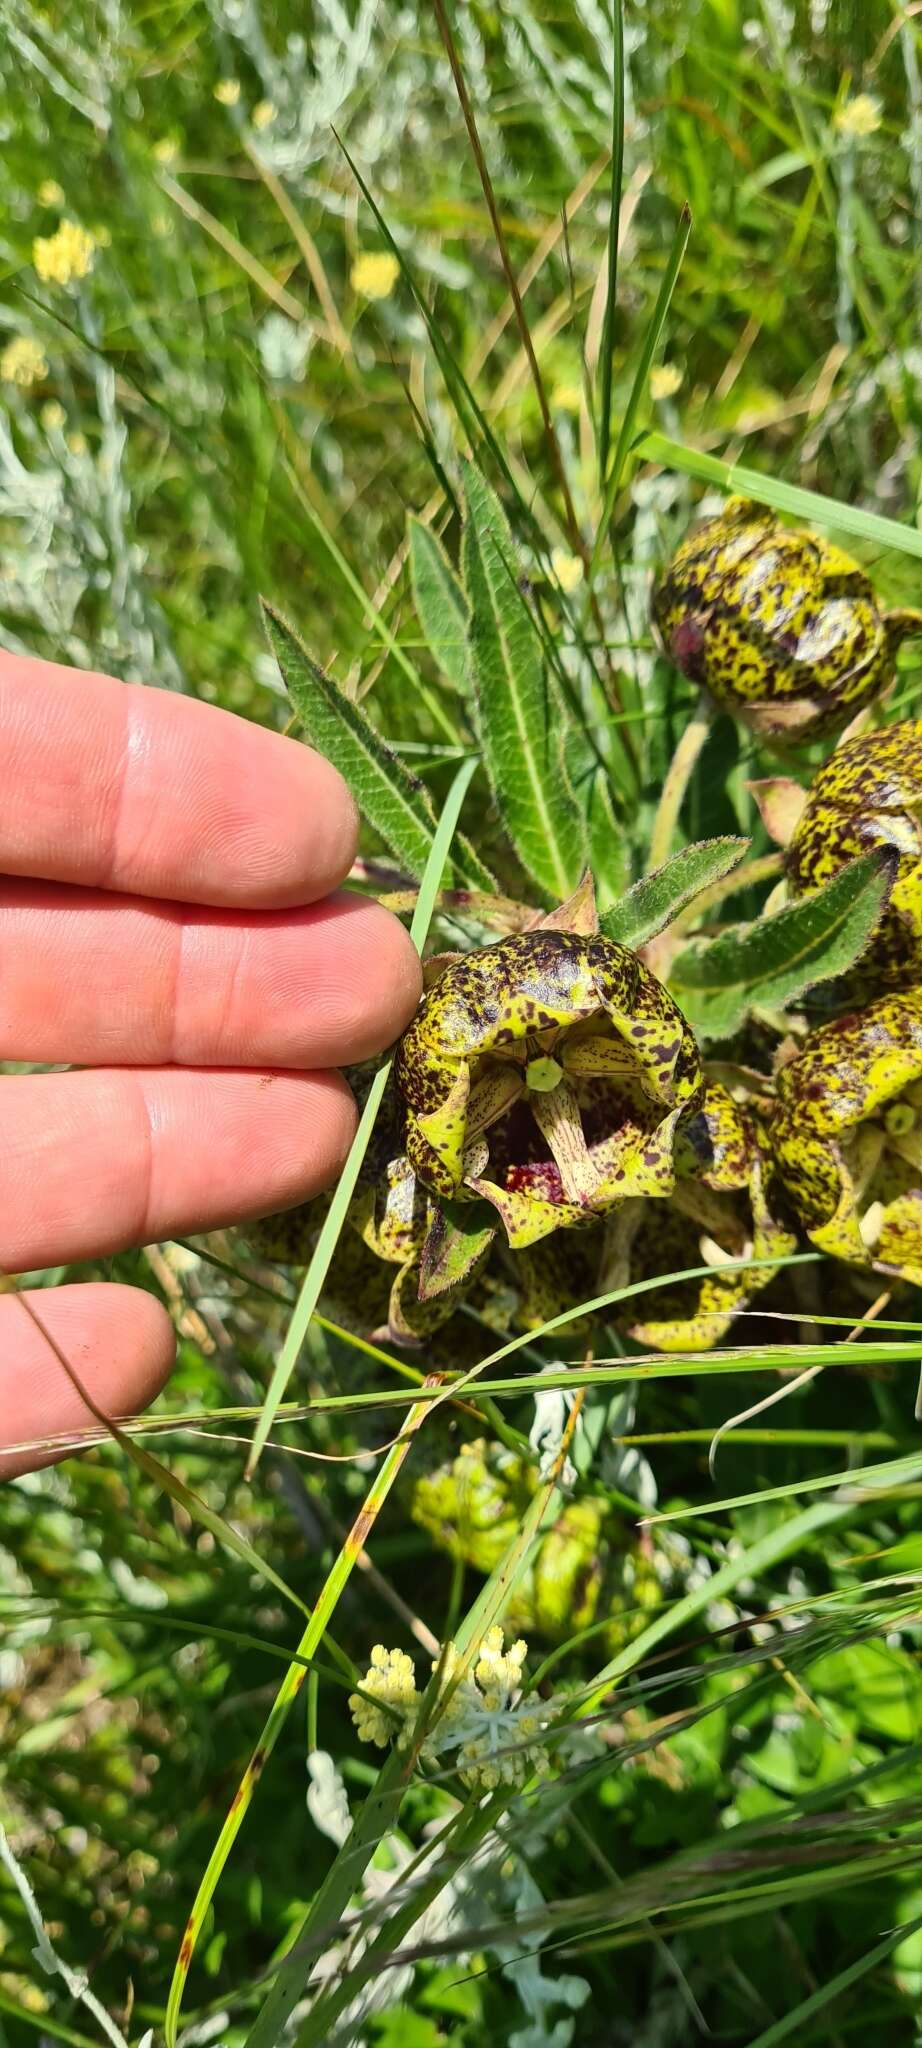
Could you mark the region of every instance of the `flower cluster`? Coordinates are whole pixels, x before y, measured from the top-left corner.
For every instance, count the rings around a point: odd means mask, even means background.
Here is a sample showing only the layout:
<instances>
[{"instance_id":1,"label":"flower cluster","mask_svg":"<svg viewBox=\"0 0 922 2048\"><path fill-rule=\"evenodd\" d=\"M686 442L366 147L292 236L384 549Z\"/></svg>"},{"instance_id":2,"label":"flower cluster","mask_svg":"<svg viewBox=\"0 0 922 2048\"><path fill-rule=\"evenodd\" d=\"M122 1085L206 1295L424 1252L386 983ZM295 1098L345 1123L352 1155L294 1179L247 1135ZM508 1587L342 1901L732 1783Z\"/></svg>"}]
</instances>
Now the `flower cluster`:
<instances>
[{"instance_id":1,"label":"flower cluster","mask_svg":"<svg viewBox=\"0 0 922 2048\"><path fill-rule=\"evenodd\" d=\"M48 237L37 237L33 243L33 262L37 275L42 282L59 284L65 286L85 278L92 268L97 241L92 233L75 223L64 219L54 234Z\"/></svg>"},{"instance_id":2,"label":"flower cluster","mask_svg":"<svg viewBox=\"0 0 922 2048\"><path fill-rule=\"evenodd\" d=\"M790 781L762 787L786 790L784 888L793 902L823 888L848 861L877 847L889 850L890 890L866 948L845 976L787 1017L764 1016L711 1066L667 986L670 954L653 949L665 975L601 930L590 876L555 911L523 913L520 928L478 949L429 959L423 1001L396 1049L391 1080L326 1285L329 1311L364 1334L424 1350L429 1368L456 1372L484 1355L476 1324L535 1331L565 1312L571 1336L591 1326L600 1296L606 1320L637 1345L664 1351L703 1351L718 1343L804 1241L844 1265L862 1288L860 1273L922 1283L922 719L847 734L803 791ZM653 598L662 645L718 699L773 739L811 738L844 725L893 682L895 649L922 615L881 611L865 573L840 550L739 500L683 542ZM519 1580L509 1619L555 1640L607 1616L613 1645L631 1632L633 1616L661 1596L657 1575L628 1525L615 1528L606 1502L583 1492L566 1503ZM530 1463L480 1440L413 1477L410 1513L440 1547L487 1573L504 1554L535 1492ZM386 1705L415 1710L415 1679L406 1660L376 1651L362 1709L367 1740L388 1739ZM250 1229L252 1242L275 1258L306 1260L327 1209L323 1201ZM452 1726L485 1703L477 1675L460 1681ZM511 1712L508 1657L497 1709ZM472 1769L480 1752L459 1742Z\"/></svg>"},{"instance_id":3,"label":"flower cluster","mask_svg":"<svg viewBox=\"0 0 922 2048\"><path fill-rule=\"evenodd\" d=\"M13 383L23 389L29 389L35 384L44 380L48 374L48 363L41 345L32 337L27 335L17 335L9 341L0 355L0 377L4 381Z\"/></svg>"},{"instance_id":4,"label":"flower cluster","mask_svg":"<svg viewBox=\"0 0 922 2048\"><path fill-rule=\"evenodd\" d=\"M423 1760L433 1765L453 1757L463 1783L473 1790L492 1791L502 1784L518 1787L535 1774L546 1774L550 1767L545 1733L559 1713L559 1702L533 1702L523 1697L522 1684L527 1645L521 1638L505 1649L503 1629L499 1625L490 1628L471 1659L462 1658L453 1644L448 1644L432 1669L439 1672L439 1699L421 1750ZM375 1646L361 1692L351 1695L349 1705L360 1738L384 1748L390 1740L408 1741L422 1703L412 1661L406 1652Z\"/></svg>"},{"instance_id":5,"label":"flower cluster","mask_svg":"<svg viewBox=\"0 0 922 2048\"><path fill-rule=\"evenodd\" d=\"M626 1304L613 1318L637 1341L666 1350L715 1344L752 1295L772 1279L771 1260L791 1250L794 1239L769 1209L758 1122L722 1085L708 1081L693 1034L666 989L636 955L600 934L591 890L583 885L568 902L519 933L470 954L438 957L419 1012L398 1046L394 1076L327 1283L327 1299L345 1324L399 1344L426 1347L433 1365L440 1362L437 1338L442 1332L456 1367L471 1341L454 1312L468 1299L492 1321L529 1329L602 1293L658 1276L703 1267L704 1276ZM308 1257L326 1208L318 1202L250 1228L251 1243L271 1257L298 1262Z\"/></svg>"}]
</instances>

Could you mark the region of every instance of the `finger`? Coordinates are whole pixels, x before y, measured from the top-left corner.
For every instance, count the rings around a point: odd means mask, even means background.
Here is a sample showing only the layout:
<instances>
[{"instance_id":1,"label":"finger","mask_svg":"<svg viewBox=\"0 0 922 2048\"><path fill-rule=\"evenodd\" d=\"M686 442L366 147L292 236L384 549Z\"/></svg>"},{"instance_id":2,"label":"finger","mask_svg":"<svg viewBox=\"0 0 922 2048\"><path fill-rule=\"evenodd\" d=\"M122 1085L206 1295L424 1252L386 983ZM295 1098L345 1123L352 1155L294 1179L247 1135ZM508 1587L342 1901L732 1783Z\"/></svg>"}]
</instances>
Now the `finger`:
<instances>
[{"instance_id":1,"label":"finger","mask_svg":"<svg viewBox=\"0 0 922 2048\"><path fill-rule=\"evenodd\" d=\"M313 750L210 705L172 692L121 683L111 678L0 652L0 871L214 905L276 907L318 900L345 877L355 855L358 814L339 773Z\"/></svg>"},{"instance_id":2,"label":"finger","mask_svg":"<svg viewBox=\"0 0 922 2048\"><path fill-rule=\"evenodd\" d=\"M107 1068L94 1071L0 1079L0 1268L6 1273L25 1272L266 1213L307 1199L332 1182L342 1165L355 1129L355 1104L339 1074L260 1071Z\"/></svg>"},{"instance_id":3,"label":"finger","mask_svg":"<svg viewBox=\"0 0 922 2048\"><path fill-rule=\"evenodd\" d=\"M200 910L46 883L0 879L0 1059L41 1063L324 1066L362 1060L390 1045L409 1021L419 1000L421 980L418 954L398 920L374 903L345 893L303 911L257 913Z\"/></svg>"},{"instance_id":4,"label":"finger","mask_svg":"<svg viewBox=\"0 0 922 2048\"><path fill-rule=\"evenodd\" d=\"M0 1480L67 1456L66 1447L7 1450L8 1446L41 1446L42 1439L71 1436L100 1427L90 1405L81 1398L80 1387L85 1388L98 1410L117 1419L140 1411L154 1398L168 1376L175 1354L174 1334L166 1312L151 1294L124 1286L91 1283L0 1296Z\"/></svg>"}]
</instances>

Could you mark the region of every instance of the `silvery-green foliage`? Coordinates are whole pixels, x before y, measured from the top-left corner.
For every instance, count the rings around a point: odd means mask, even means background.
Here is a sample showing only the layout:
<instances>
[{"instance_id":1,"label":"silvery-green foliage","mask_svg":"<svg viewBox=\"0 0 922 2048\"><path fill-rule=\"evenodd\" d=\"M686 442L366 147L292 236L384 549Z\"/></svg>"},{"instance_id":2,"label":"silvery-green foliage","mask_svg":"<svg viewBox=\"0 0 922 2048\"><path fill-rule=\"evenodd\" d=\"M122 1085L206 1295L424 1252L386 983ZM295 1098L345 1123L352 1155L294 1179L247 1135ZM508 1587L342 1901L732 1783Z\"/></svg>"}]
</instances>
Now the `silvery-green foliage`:
<instances>
[{"instance_id":1,"label":"silvery-green foliage","mask_svg":"<svg viewBox=\"0 0 922 2048\"><path fill-rule=\"evenodd\" d=\"M261 360L267 375L274 381L301 381L305 375L311 346L311 333L307 323L298 324L279 311L272 310L264 318L257 331L257 344Z\"/></svg>"}]
</instances>

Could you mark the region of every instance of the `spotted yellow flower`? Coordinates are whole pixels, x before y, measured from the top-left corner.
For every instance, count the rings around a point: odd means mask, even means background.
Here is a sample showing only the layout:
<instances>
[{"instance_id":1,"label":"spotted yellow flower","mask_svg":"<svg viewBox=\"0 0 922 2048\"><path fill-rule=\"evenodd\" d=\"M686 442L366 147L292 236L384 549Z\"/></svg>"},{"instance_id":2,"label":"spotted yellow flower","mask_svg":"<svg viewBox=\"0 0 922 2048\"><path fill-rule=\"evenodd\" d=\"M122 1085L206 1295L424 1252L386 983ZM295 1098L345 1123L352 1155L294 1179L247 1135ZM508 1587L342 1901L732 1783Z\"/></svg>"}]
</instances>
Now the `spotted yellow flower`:
<instances>
[{"instance_id":1,"label":"spotted yellow flower","mask_svg":"<svg viewBox=\"0 0 922 2048\"><path fill-rule=\"evenodd\" d=\"M268 99L263 99L257 103L252 112L252 125L258 131L264 130L275 120L276 110L274 103Z\"/></svg>"},{"instance_id":2,"label":"spotted yellow flower","mask_svg":"<svg viewBox=\"0 0 922 2048\"><path fill-rule=\"evenodd\" d=\"M656 403L666 400L678 393L683 381L683 374L675 363L665 363L650 370L649 387L651 397Z\"/></svg>"},{"instance_id":3,"label":"spotted yellow flower","mask_svg":"<svg viewBox=\"0 0 922 2048\"><path fill-rule=\"evenodd\" d=\"M864 139L880 129L882 116L880 102L870 94L861 93L845 101L834 117L834 124L839 133L849 138Z\"/></svg>"},{"instance_id":4,"label":"spotted yellow flower","mask_svg":"<svg viewBox=\"0 0 922 2048\"><path fill-rule=\"evenodd\" d=\"M42 206L49 207L61 206L65 196L62 188L56 180L50 178L43 181L38 190L38 199Z\"/></svg>"},{"instance_id":5,"label":"spotted yellow flower","mask_svg":"<svg viewBox=\"0 0 922 2048\"><path fill-rule=\"evenodd\" d=\"M41 281L66 286L87 276L92 267L96 242L92 233L66 218L51 237L35 237L32 253L35 269Z\"/></svg>"},{"instance_id":6,"label":"spotted yellow flower","mask_svg":"<svg viewBox=\"0 0 922 2048\"><path fill-rule=\"evenodd\" d=\"M20 335L13 338L5 347L0 358L0 376L4 381L13 383L23 389L28 389L48 375L48 364L40 344L30 336Z\"/></svg>"},{"instance_id":7,"label":"spotted yellow flower","mask_svg":"<svg viewBox=\"0 0 922 2048\"><path fill-rule=\"evenodd\" d=\"M232 107L238 104L240 98L241 90L239 79L227 78L219 81L214 88L214 98L223 106Z\"/></svg>"},{"instance_id":8,"label":"spotted yellow flower","mask_svg":"<svg viewBox=\"0 0 922 2048\"><path fill-rule=\"evenodd\" d=\"M50 400L42 407L40 417L41 423L46 432L58 431L63 427L66 417L65 409L58 400Z\"/></svg>"},{"instance_id":9,"label":"spotted yellow flower","mask_svg":"<svg viewBox=\"0 0 922 2048\"><path fill-rule=\"evenodd\" d=\"M544 926L449 960L398 1046L394 1073L406 1110L406 1150L410 1165L425 1187L444 1200L483 1198L495 1208L514 1250L530 1246L559 1228L588 1225L631 1196L669 1195L675 1186L674 1151L678 1129L698 1107L705 1083L696 1044L673 1000L638 958L614 941ZM574 916L573 900L548 918Z\"/></svg>"},{"instance_id":10,"label":"spotted yellow flower","mask_svg":"<svg viewBox=\"0 0 922 2048\"><path fill-rule=\"evenodd\" d=\"M399 274L399 264L396 257L389 251L375 252L367 251L358 255L353 262L350 273L350 282L353 290L359 295L371 300L384 300L391 296Z\"/></svg>"},{"instance_id":11,"label":"spotted yellow flower","mask_svg":"<svg viewBox=\"0 0 922 2048\"><path fill-rule=\"evenodd\" d=\"M556 581L564 594L569 595L580 585L584 575L584 564L580 557L571 554L563 548L555 548L551 555L551 565Z\"/></svg>"}]
</instances>

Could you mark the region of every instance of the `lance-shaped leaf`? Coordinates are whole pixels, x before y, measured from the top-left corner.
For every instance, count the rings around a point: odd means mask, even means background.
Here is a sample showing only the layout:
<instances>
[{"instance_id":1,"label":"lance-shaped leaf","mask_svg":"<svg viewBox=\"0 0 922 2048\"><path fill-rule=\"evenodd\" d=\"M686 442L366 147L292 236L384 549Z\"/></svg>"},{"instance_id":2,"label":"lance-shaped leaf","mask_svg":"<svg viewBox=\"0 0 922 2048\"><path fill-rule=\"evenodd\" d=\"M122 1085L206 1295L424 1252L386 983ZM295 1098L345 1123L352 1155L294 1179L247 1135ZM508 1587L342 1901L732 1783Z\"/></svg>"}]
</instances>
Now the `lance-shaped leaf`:
<instances>
[{"instance_id":1,"label":"lance-shaped leaf","mask_svg":"<svg viewBox=\"0 0 922 2048\"><path fill-rule=\"evenodd\" d=\"M564 713L559 691L544 656L539 633L519 584L511 533L498 501L473 466L464 464L466 515L463 548L464 583L471 611L470 648L485 763L505 827L526 870L546 893L557 901L574 889L586 864L587 846L583 817L569 781L564 760Z\"/></svg>"},{"instance_id":2,"label":"lance-shaped leaf","mask_svg":"<svg viewBox=\"0 0 922 2048\"><path fill-rule=\"evenodd\" d=\"M391 750L364 713L312 659L291 627L270 603L262 602L269 640L296 713L308 739L343 775L364 817L410 874L418 878L423 872L435 836L436 818L428 791ZM457 878L475 888L493 891L494 880L471 847L461 838L457 839L450 862Z\"/></svg>"},{"instance_id":3,"label":"lance-shaped leaf","mask_svg":"<svg viewBox=\"0 0 922 2048\"><path fill-rule=\"evenodd\" d=\"M599 920L603 935L635 950L659 934L704 890L721 879L740 863L751 842L742 837L726 836L692 844L635 884L618 904L607 910Z\"/></svg>"},{"instance_id":4,"label":"lance-shaped leaf","mask_svg":"<svg viewBox=\"0 0 922 2048\"><path fill-rule=\"evenodd\" d=\"M467 694L469 690L468 610L463 593L441 545L428 527L412 515L408 522L410 571L416 610L426 641L445 680L459 693Z\"/></svg>"},{"instance_id":5,"label":"lance-shaped leaf","mask_svg":"<svg viewBox=\"0 0 922 2048\"><path fill-rule=\"evenodd\" d=\"M691 1024L700 1037L721 1039L730 1036L754 1007L778 1008L799 998L809 987L846 973L865 948L876 926L891 890L896 860L895 850L885 847L848 864L825 888L767 918L726 932L708 944L688 946L675 960L669 986Z\"/></svg>"}]
</instances>

